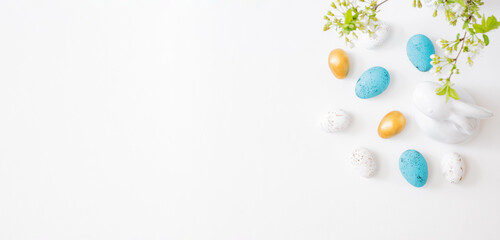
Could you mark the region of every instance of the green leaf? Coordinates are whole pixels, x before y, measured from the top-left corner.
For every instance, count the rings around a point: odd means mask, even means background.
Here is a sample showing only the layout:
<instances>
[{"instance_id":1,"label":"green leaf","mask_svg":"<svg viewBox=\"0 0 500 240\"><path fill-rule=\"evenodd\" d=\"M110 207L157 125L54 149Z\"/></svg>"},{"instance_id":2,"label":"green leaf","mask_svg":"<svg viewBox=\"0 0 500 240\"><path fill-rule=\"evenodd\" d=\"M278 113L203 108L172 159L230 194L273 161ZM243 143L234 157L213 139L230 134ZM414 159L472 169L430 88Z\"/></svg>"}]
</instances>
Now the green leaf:
<instances>
[{"instance_id":1,"label":"green leaf","mask_svg":"<svg viewBox=\"0 0 500 240\"><path fill-rule=\"evenodd\" d=\"M467 30L473 35L476 33L474 29L472 28L468 28Z\"/></svg>"},{"instance_id":2,"label":"green leaf","mask_svg":"<svg viewBox=\"0 0 500 240\"><path fill-rule=\"evenodd\" d=\"M449 88L449 93L450 97L451 97L456 100L459 100L460 99L458 95L454 89L453 88Z\"/></svg>"},{"instance_id":3,"label":"green leaf","mask_svg":"<svg viewBox=\"0 0 500 240\"><path fill-rule=\"evenodd\" d=\"M489 39L487 35L485 34L483 34L483 38L485 43L485 46L488 46L489 44Z\"/></svg>"},{"instance_id":4,"label":"green leaf","mask_svg":"<svg viewBox=\"0 0 500 240\"><path fill-rule=\"evenodd\" d=\"M463 27L461 28L466 29L468 27L469 23L469 21L464 21Z\"/></svg>"},{"instance_id":5,"label":"green leaf","mask_svg":"<svg viewBox=\"0 0 500 240\"><path fill-rule=\"evenodd\" d=\"M485 32L489 32L490 31L498 28L499 26L500 28L500 24L497 20L496 17L492 15L493 16L488 17L488 18L484 27Z\"/></svg>"},{"instance_id":6,"label":"green leaf","mask_svg":"<svg viewBox=\"0 0 500 240\"><path fill-rule=\"evenodd\" d=\"M486 22L486 26L490 26L497 22L495 17L494 16L490 16L490 18L489 16Z\"/></svg>"},{"instance_id":7,"label":"green leaf","mask_svg":"<svg viewBox=\"0 0 500 240\"><path fill-rule=\"evenodd\" d=\"M346 12L345 17L345 23L347 24L352 22L353 17L352 13L352 9L350 9Z\"/></svg>"},{"instance_id":8,"label":"green leaf","mask_svg":"<svg viewBox=\"0 0 500 240\"><path fill-rule=\"evenodd\" d=\"M441 96L445 94L447 91L448 87L447 85L443 85L443 86L437 89L436 90L436 94Z\"/></svg>"},{"instance_id":9,"label":"green leaf","mask_svg":"<svg viewBox=\"0 0 500 240\"><path fill-rule=\"evenodd\" d=\"M462 0L456 0L456 3L459 3L462 7L466 7L466 5L464 1Z\"/></svg>"},{"instance_id":10,"label":"green leaf","mask_svg":"<svg viewBox=\"0 0 500 240\"><path fill-rule=\"evenodd\" d=\"M354 16L353 15L353 20L356 20L358 18L359 14L359 12L356 12Z\"/></svg>"},{"instance_id":11,"label":"green leaf","mask_svg":"<svg viewBox=\"0 0 500 240\"><path fill-rule=\"evenodd\" d=\"M485 31L484 27L481 25L477 24L473 24L473 25L475 32L480 33L484 33Z\"/></svg>"}]
</instances>

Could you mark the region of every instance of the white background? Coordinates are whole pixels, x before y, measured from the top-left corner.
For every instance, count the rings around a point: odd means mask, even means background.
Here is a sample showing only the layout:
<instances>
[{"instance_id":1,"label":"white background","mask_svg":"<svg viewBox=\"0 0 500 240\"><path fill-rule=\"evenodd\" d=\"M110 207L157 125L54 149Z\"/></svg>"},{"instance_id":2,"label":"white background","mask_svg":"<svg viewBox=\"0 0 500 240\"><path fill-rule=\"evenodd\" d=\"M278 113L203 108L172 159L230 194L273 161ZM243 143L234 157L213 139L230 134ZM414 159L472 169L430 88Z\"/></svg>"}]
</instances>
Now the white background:
<instances>
[{"instance_id":1,"label":"white background","mask_svg":"<svg viewBox=\"0 0 500 240\"><path fill-rule=\"evenodd\" d=\"M405 50L406 41L414 34L424 33L434 41L438 38L454 38L458 30L450 28L441 17L433 18L431 9L412 9L412 1L391 0L382 6L380 16L393 28L389 40L378 49L371 51L355 48L348 51L353 69L346 80L335 80L326 61L330 50L344 46L334 32L323 32L323 16L329 9L329 1L251 0L201 1L113 1L1 0L0 8L0 240L32 239L212 239L216 240L369 239L500 239L500 117L484 121L478 137L465 145L447 145L432 140L421 133L412 118L411 94L419 81L436 79L431 74L418 72L408 61ZM469 90L479 104L500 114L498 56L500 49L500 35L498 31L490 34L491 43L472 69L464 66L453 82ZM354 93L355 81L365 69L377 65L387 67L391 76L390 86L381 96L368 100L359 100ZM429 174L427 185L419 189L410 186L399 173L398 156L409 148L418 149L428 160ZM362 179L350 167L346 157L355 146L367 147L376 155L380 171L371 179ZM463 182L455 185L446 182L440 171L440 157L451 150L461 153L466 161L467 172ZM317 127L322 114L336 108L343 108L354 116L353 127L339 134L326 134ZM400 135L388 140L380 139L375 132L380 120L390 110L400 110L408 117L407 127ZM482 10L487 14L500 14L500 1L489 0Z\"/></svg>"}]
</instances>

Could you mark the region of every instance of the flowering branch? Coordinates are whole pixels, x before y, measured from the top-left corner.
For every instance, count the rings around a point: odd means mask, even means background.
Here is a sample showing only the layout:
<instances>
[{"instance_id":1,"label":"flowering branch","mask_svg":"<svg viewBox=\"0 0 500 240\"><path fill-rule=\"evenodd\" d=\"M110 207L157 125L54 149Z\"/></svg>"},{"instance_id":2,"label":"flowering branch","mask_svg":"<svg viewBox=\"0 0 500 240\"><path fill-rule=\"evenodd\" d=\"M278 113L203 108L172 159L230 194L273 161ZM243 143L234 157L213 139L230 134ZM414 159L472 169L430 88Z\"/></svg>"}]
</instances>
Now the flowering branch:
<instances>
[{"instance_id":1,"label":"flowering branch","mask_svg":"<svg viewBox=\"0 0 500 240\"><path fill-rule=\"evenodd\" d=\"M438 79L443 84L440 88L436 89L436 94L446 96L446 102L450 98L459 99L451 81L452 76L460 73L457 64L462 52L468 55L466 63L471 66L475 57L483 48L489 44L489 39L487 33L500 27L500 22L492 15L487 18L479 13L480 8L484 3L480 0L413 0L413 6L421 9L423 1L426 6L433 6L435 9L432 17L437 17L439 11L443 10L447 20L450 25L455 26L459 22L462 24L463 34L458 33L455 40L448 40L438 39L437 43L438 47L444 50L444 56L434 55L431 56L431 63L436 74L441 74L445 68L448 73L446 77ZM368 34L371 38L376 38L376 31L379 30L379 22L376 16L379 6L387 2L389 0L384 0L379 3L377 0L333 0L331 6L335 13L329 11L324 17L327 22L324 26L324 31L334 28L344 40L348 47L354 47L353 41L358 39L358 34Z\"/></svg>"},{"instance_id":2,"label":"flowering branch","mask_svg":"<svg viewBox=\"0 0 500 240\"><path fill-rule=\"evenodd\" d=\"M437 94L446 96L446 102L449 98L460 99L454 88L450 78L455 74L459 75L459 70L456 64L463 51L467 54L467 64L473 66L473 60L480 50L489 44L489 39L486 33L490 31L499 28L500 24L494 16L487 17L479 15L479 6L485 4L480 0L423 0L425 5L435 7L433 17L438 16L438 10L444 10L445 16L450 25L455 26L459 21L463 24L462 28L464 31L463 35L457 34L456 39L452 41L448 40L438 39L437 42L438 47L444 50L444 56L431 55L431 63L434 67L435 74L441 74L444 68L448 70L448 76L444 78L439 78L439 81L444 84L439 88L435 90ZM421 0L414 0L414 6L421 7L422 5ZM477 23L481 19L481 24Z\"/></svg>"},{"instance_id":3,"label":"flowering branch","mask_svg":"<svg viewBox=\"0 0 500 240\"><path fill-rule=\"evenodd\" d=\"M359 5L357 0L335 0L330 4L334 11L328 11L324 18L327 21L324 26L324 32L333 28L338 32L340 37L343 37L347 46L351 48L355 45L353 41L358 39L358 34L367 34L371 37L375 37L375 32L378 30L379 24L378 20L376 16L378 7L389 0L385 0L379 3L377 0L359 0Z\"/></svg>"}]
</instances>

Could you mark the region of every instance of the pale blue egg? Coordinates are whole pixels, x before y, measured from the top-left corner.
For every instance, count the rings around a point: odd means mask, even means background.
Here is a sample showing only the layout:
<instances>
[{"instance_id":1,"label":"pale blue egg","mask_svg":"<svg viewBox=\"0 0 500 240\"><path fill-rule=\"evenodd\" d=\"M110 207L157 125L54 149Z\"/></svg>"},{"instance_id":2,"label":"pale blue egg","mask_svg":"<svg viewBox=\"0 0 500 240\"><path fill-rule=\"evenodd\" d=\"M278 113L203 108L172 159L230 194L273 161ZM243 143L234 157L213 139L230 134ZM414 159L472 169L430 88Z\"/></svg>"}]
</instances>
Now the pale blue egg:
<instances>
[{"instance_id":1,"label":"pale blue egg","mask_svg":"<svg viewBox=\"0 0 500 240\"><path fill-rule=\"evenodd\" d=\"M432 67L431 63L431 55L435 53L435 49L433 44L431 40L426 36L421 34L417 34L412 37L408 40L406 48L408 57L411 63L420 71L425 72L429 71Z\"/></svg>"},{"instance_id":2,"label":"pale blue egg","mask_svg":"<svg viewBox=\"0 0 500 240\"><path fill-rule=\"evenodd\" d=\"M362 99L366 99L371 98L377 96L386 90L389 84L390 80L390 76L388 72L385 68L376 66L378 67L373 67L365 71L358 80L355 87L355 92L358 97Z\"/></svg>"},{"instance_id":3,"label":"pale blue egg","mask_svg":"<svg viewBox=\"0 0 500 240\"><path fill-rule=\"evenodd\" d=\"M428 175L428 170L427 163L425 159L422 154L415 150L407 150L400 155L399 164L400 171L403 176L407 181L407 182L416 187L421 187L425 185L427 181Z\"/></svg>"}]
</instances>

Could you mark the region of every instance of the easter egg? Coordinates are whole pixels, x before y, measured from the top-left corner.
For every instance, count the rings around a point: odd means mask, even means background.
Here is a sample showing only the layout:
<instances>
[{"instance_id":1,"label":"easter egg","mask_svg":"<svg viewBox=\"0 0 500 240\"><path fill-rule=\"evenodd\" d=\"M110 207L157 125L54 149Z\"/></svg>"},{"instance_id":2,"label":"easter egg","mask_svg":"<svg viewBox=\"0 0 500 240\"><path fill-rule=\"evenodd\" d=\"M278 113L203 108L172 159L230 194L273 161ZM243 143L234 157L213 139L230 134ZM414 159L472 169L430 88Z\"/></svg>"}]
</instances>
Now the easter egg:
<instances>
[{"instance_id":1,"label":"easter egg","mask_svg":"<svg viewBox=\"0 0 500 240\"><path fill-rule=\"evenodd\" d=\"M397 111L392 111L383 117L378 127L378 135L382 138L389 138L401 132L404 128L406 123L406 119L405 117L401 112Z\"/></svg>"},{"instance_id":2,"label":"easter egg","mask_svg":"<svg viewBox=\"0 0 500 240\"><path fill-rule=\"evenodd\" d=\"M355 87L355 92L358 97L362 99L366 99L371 98L377 96L386 90L389 84L390 80L390 76L388 72L385 68L376 66L378 67L373 67L365 71L358 80Z\"/></svg>"},{"instance_id":3,"label":"easter egg","mask_svg":"<svg viewBox=\"0 0 500 240\"><path fill-rule=\"evenodd\" d=\"M376 163L374 159L373 154L366 149L364 148L357 148L352 152L350 156L350 160L351 164L355 170L356 171L363 177L367 178L372 177L375 173L376 167Z\"/></svg>"},{"instance_id":4,"label":"easter egg","mask_svg":"<svg viewBox=\"0 0 500 240\"><path fill-rule=\"evenodd\" d=\"M432 67L431 62L431 55L435 53L435 49L433 44L431 40L426 36L421 34L417 34L412 37L408 40L406 48L408 57L411 63L420 71L425 72L429 71Z\"/></svg>"},{"instance_id":5,"label":"easter egg","mask_svg":"<svg viewBox=\"0 0 500 240\"><path fill-rule=\"evenodd\" d=\"M331 71L337 79L344 79L347 75L349 71L350 66L349 61L349 59L346 53L341 49L335 49L330 52L328 60L329 66Z\"/></svg>"},{"instance_id":6,"label":"easter egg","mask_svg":"<svg viewBox=\"0 0 500 240\"><path fill-rule=\"evenodd\" d=\"M350 125L351 121L350 115L344 111L340 109L333 111L327 113L323 118L320 123L321 128L325 131L329 133L332 133L341 131L345 129Z\"/></svg>"},{"instance_id":7,"label":"easter egg","mask_svg":"<svg viewBox=\"0 0 500 240\"><path fill-rule=\"evenodd\" d=\"M400 157L399 162L399 166L401 174L405 178L407 182L416 187L421 187L425 185L427 181L428 175L428 170L427 163L425 159L422 154L415 150L405 150Z\"/></svg>"},{"instance_id":8,"label":"easter egg","mask_svg":"<svg viewBox=\"0 0 500 240\"><path fill-rule=\"evenodd\" d=\"M464 168L464 163L463 159L461 155L457 153L449 153L445 155L444 156L441 163L442 171L443 174L447 181L451 183L457 183L459 182L463 179L465 167Z\"/></svg>"}]
</instances>

